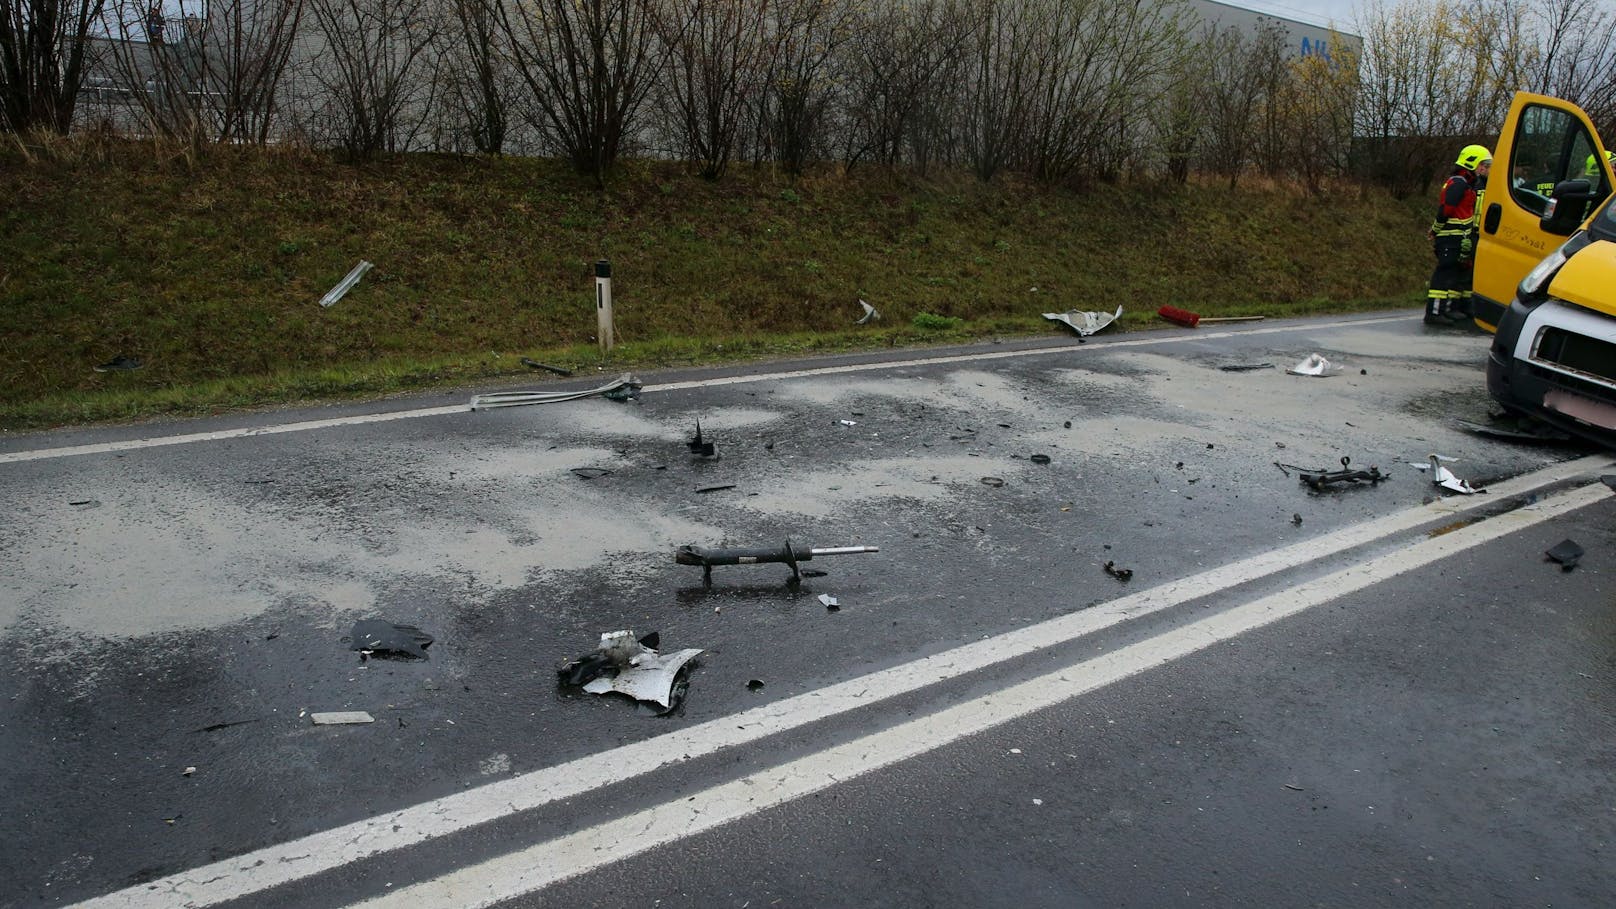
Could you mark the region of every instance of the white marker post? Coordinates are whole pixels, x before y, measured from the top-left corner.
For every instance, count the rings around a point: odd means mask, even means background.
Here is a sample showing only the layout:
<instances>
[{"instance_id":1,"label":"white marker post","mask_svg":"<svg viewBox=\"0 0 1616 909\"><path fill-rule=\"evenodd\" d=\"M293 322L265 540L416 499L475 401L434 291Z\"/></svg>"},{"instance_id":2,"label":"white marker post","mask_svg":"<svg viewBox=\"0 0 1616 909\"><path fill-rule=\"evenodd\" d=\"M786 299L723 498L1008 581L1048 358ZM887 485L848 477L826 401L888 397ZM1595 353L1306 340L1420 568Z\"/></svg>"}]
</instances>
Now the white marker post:
<instances>
[{"instance_id":1,"label":"white marker post","mask_svg":"<svg viewBox=\"0 0 1616 909\"><path fill-rule=\"evenodd\" d=\"M608 260L602 259L596 262L595 267L597 299L598 338L603 353L609 353L614 345L613 330L611 276L611 267Z\"/></svg>"}]
</instances>

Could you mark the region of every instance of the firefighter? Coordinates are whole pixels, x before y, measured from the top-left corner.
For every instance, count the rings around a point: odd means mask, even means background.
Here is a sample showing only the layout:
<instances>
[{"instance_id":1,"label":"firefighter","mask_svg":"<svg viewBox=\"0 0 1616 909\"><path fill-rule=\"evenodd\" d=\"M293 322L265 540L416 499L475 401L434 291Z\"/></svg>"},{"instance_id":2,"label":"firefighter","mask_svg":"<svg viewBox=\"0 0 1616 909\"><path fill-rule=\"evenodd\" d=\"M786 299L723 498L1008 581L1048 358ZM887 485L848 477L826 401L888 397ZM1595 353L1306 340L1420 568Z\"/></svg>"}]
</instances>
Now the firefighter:
<instances>
[{"instance_id":1,"label":"firefighter","mask_svg":"<svg viewBox=\"0 0 1616 909\"><path fill-rule=\"evenodd\" d=\"M1460 321L1470 317L1470 292L1475 244L1479 234L1479 194L1483 192L1491 163L1491 153L1482 145L1468 145L1459 153L1452 175L1444 182L1439 195L1436 216L1429 231L1437 264L1431 276L1424 319L1427 324L1444 324L1451 321Z\"/></svg>"}]
</instances>

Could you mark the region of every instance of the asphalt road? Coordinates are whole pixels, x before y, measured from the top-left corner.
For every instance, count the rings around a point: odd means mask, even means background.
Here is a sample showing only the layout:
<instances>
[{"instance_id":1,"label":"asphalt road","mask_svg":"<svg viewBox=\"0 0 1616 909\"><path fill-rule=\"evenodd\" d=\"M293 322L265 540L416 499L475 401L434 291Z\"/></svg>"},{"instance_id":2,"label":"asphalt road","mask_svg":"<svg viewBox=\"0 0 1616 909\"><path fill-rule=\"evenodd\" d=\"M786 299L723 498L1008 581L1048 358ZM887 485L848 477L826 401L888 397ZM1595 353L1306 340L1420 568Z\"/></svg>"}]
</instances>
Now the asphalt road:
<instances>
[{"instance_id":1,"label":"asphalt road","mask_svg":"<svg viewBox=\"0 0 1616 909\"><path fill-rule=\"evenodd\" d=\"M642 397L466 412L464 395L0 439L0 628L13 659L0 670L0 905L347 905L716 906L1609 905L1616 901L1616 594L1610 457L1578 448L1524 446L1465 433L1456 419L1486 420L1483 337L1388 315L983 346L651 377ZM677 714L655 718L626 700L557 689L555 665L620 628L706 651ZM825 573L790 588L780 565L693 568L672 564L675 545L777 545L788 537L799 546L878 545L881 552L805 563ZM361 660L344 637L367 616L420 626L436 638L425 661ZM1342 457L1391 473L1385 483L1312 494L1287 465L1334 468ZM1434 451L1488 494L1447 496L1411 465ZM1569 573L1542 559L1545 549L1569 537L1588 553ZM1283 373L1312 351L1343 367L1329 379ZM368 725L313 726L310 712L367 710ZM684 445L698 419L721 457L693 459Z\"/></svg>"}]
</instances>

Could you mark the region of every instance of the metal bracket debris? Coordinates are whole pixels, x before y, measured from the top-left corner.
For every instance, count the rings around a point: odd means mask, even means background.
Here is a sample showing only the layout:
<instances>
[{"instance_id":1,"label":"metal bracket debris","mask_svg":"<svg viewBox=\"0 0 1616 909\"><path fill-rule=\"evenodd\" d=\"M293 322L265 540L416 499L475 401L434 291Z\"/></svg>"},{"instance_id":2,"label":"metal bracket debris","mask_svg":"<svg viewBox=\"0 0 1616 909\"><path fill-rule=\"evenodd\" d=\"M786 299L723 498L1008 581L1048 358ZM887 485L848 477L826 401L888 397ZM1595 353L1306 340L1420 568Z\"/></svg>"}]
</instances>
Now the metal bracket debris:
<instances>
[{"instance_id":1,"label":"metal bracket debris","mask_svg":"<svg viewBox=\"0 0 1616 909\"><path fill-rule=\"evenodd\" d=\"M695 433L691 440L687 443L687 447L691 454L702 458L711 459L717 458L716 443L704 439L699 419L696 424Z\"/></svg>"},{"instance_id":2,"label":"metal bracket debris","mask_svg":"<svg viewBox=\"0 0 1616 909\"><path fill-rule=\"evenodd\" d=\"M878 552L880 548L873 546L855 546L796 549L788 539L780 549L754 548L721 548L709 549L693 545L680 546L675 552L676 564L704 567L704 583L711 584L711 567L723 565L782 563L790 566L793 573L790 583L799 583L801 579L799 563L818 557Z\"/></svg>"},{"instance_id":3,"label":"metal bracket debris","mask_svg":"<svg viewBox=\"0 0 1616 909\"><path fill-rule=\"evenodd\" d=\"M626 400L637 397L643 385L637 377L631 374L623 374L616 379L597 388L575 391L538 392L534 391L502 392L474 395L469 406L474 411L502 407L564 402L599 395L615 400Z\"/></svg>"},{"instance_id":4,"label":"metal bracket debris","mask_svg":"<svg viewBox=\"0 0 1616 909\"><path fill-rule=\"evenodd\" d=\"M1486 492L1484 488L1475 487L1467 481L1458 477L1441 464L1444 460L1455 460L1435 453L1428 455L1428 459L1434 484L1451 491L1467 495Z\"/></svg>"},{"instance_id":5,"label":"metal bracket debris","mask_svg":"<svg viewBox=\"0 0 1616 909\"><path fill-rule=\"evenodd\" d=\"M602 633L597 650L576 659L564 661L558 669L559 682L564 685L576 687L593 694L622 693L636 700L657 705L659 714L665 715L677 709L686 692L685 668L705 651L698 649L686 649L664 655L653 647L660 642L655 632L637 640L631 630Z\"/></svg>"},{"instance_id":6,"label":"metal bracket debris","mask_svg":"<svg viewBox=\"0 0 1616 909\"><path fill-rule=\"evenodd\" d=\"M1304 472L1300 474L1300 481L1316 491L1322 490L1334 484L1347 483L1369 482L1373 485L1389 478L1389 474L1381 473L1376 465L1366 470L1350 468L1350 457L1344 456L1339 460L1343 469L1335 471Z\"/></svg>"},{"instance_id":7,"label":"metal bracket debris","mask_svg":"<svg viewBox=\"0 0 1616 909\"><path fill-rule=\"evenodd\" d=\"M327 308L339 301L358 283L362 276L372 268L373 264L369 261L361 260L340 282L323 296L319 302L321 307Z\"/></svg>"},{"instance_id":8,"label":"metal bracket debris","mask_svg":"<svg viewBox=\"0 0 1616 909\"><path fill-rule=\"evenodd\" d=\"M1123 309L1120 305L1113 314L1091 311L1070 310L1063 313L1044 313L1043 317L1047 320L1056 321L1066 325L1083 337L1096 333L1120 318Z\"/></svg>"},{"instance_id":9,"label":"metal bracket debris","mask_svg":"<svg viewBox=\"0 0 1616 909\"><path fill-rule=\"evenodd\" d=\"M571 370L539 362L527 357L521 357L520 362L524 365L534 369L544 370L563 377L569 377L573 375Z\"/></svg>"}]
</instances>

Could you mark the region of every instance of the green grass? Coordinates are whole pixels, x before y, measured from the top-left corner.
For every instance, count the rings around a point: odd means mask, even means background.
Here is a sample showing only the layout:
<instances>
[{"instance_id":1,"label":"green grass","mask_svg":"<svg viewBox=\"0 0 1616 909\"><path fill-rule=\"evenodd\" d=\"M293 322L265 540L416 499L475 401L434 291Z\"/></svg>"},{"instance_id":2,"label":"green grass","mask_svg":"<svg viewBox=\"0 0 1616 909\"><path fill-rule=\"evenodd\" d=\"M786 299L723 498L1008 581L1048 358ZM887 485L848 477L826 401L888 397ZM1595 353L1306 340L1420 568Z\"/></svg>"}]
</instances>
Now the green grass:
<instances>
[{"instance_id":1,"label":"green grass","mask_svg":"<svg viewBox=\"0 0 1616 909\"><path fill-rule=\"evenodd\" d=\"M11 429L183 414L481 382L528 372L518 357L606 371L1065 331L1040 318L1042 311L1125 308L1120 331L1156 327L1155 308L1167 303L1209 315L1296 315L1414 304L1429 268L1417 210L1374 192L1344 189L1321 201L1280 189L1105 187L1086 195L952 175L923 180L864 172L789 180L755 171L708 183L671 165L633 162L602 193L552 161L415 156L356 166L311 154L219 148L191 168L133 145L82 158L0 156L0 352L0 427ZM618 346L604 363L595 347L592 264L601 257L613 261ZM325 310L316 301L362 258L376 266L341 302ZM121 353L142 358L145 369L98 374L90 368ZM854 327L860 296L881 309L881 321Z\"/></svg>"}]
</instances>

